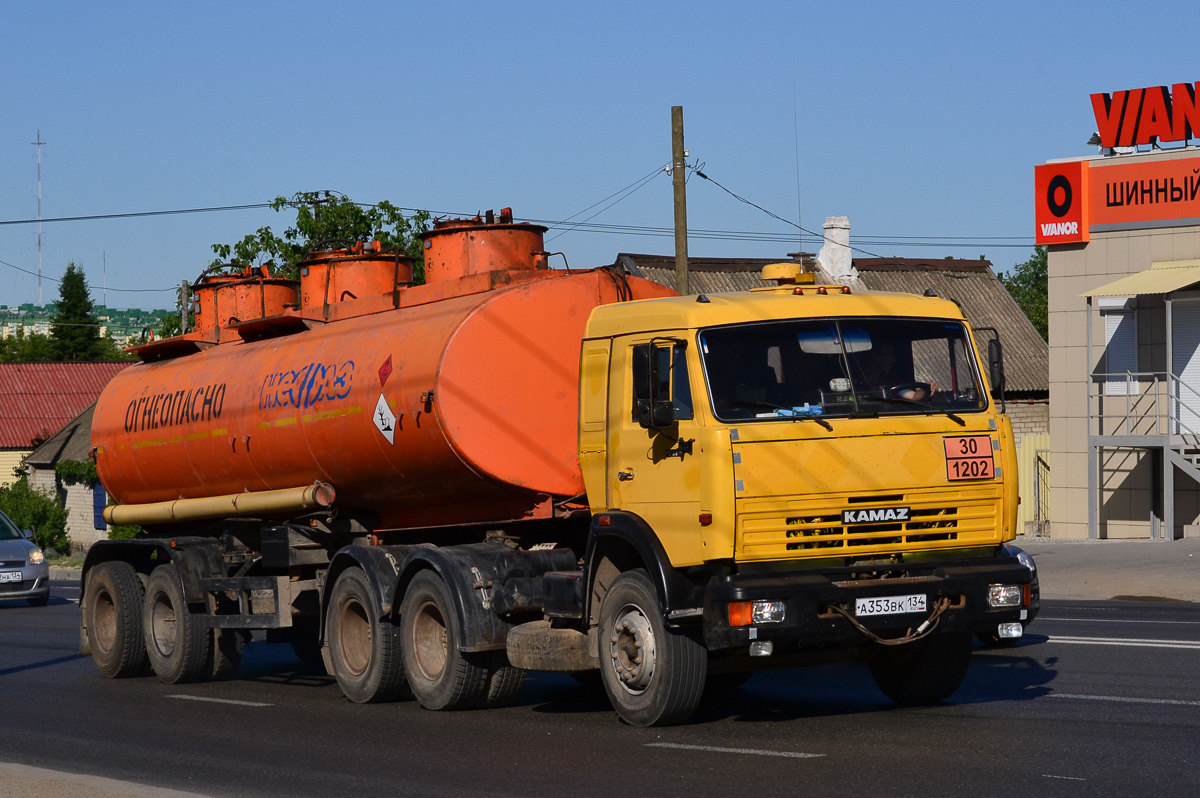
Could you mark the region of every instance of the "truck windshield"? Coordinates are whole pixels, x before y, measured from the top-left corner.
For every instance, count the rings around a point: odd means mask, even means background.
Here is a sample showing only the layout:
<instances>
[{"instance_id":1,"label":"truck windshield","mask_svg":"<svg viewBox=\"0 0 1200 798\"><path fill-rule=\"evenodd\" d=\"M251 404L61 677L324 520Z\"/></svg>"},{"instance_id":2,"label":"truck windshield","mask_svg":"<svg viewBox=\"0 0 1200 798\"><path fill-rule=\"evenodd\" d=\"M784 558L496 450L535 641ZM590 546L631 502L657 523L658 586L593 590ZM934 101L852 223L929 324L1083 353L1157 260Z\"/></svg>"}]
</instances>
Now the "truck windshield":
<instances>
[{"instance_id":1,"label":"truck windshield","mask_svg":"<svg viewBox=\"0 0 1200 798\"><path fill-rule=\"evenodd\" d=\"M784 417L816 417L902 415L980 411L987 406L964 324L950 320L881 318L843 318L839 319L799 320L727 326L700 331L699 344L714 415L722 421L772 420Z\"/></svg>"}]
</instances>

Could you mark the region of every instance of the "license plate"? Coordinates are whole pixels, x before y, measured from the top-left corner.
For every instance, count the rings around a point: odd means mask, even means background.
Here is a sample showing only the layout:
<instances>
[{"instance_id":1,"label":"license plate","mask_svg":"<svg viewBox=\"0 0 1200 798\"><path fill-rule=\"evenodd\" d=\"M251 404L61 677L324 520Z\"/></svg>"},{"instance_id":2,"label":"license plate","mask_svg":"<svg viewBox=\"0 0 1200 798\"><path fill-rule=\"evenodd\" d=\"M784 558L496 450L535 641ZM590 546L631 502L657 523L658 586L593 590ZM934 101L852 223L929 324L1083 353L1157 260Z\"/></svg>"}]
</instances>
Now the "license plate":
<instances>
[{"instance_id":1,"label":"license plate","mask_svg":"<svg viewBox=\"0 0 1200 798\"><path fill-rule=\"evenodd\" d=\"M926 611L927 605L927 598L925 594L914 594L910 595L873 598L860 598L856 600L855 615L859 617L879 615L913 613Z\"/></svg>"},{"instance_id":2,"label":"license plate","mask_svg":"<svg viewBox=\"0 0 1200 798\"><path fill-rule=\"evenodd\" d=\"M23 581L23 576L21 571L11 571L9 572L0 572L0 583L17 582Z\"/></svg>"}]
</instances>

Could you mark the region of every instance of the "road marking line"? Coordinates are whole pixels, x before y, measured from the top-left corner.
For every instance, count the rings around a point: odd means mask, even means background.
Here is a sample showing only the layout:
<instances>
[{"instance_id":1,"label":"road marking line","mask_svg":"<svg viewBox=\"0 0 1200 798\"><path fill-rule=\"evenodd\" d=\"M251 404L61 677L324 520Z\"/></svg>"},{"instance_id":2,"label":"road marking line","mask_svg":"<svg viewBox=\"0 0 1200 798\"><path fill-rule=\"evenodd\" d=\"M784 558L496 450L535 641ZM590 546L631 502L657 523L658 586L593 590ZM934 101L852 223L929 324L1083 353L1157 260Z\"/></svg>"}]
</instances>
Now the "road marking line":
<instances>
[{"instance_id":1,"label":"road marking line","mask_svg":"<svg viewBox=\"0 0 1200 798\"><path fill-rule=\"evenodd\" d=\"M1137 698L1117 696L1105 696L1077 694L1049 693L1048 697L1066 698L1070 699L1104 701L1127 703L1187 706L1200 706L1200 701L1195 701L1171 699Z\"/></svg>"},{"instance_id":2,"label":"road marking line","mask_svg":"<svg viewBox=\"0 0 1200 798\"><path fill-rule=\"evenodd\" d=\"M668 743L648 743L645 747L651 747L727 753L794 758L817 758L825 756L824 754L772 751L767 750L695 745Z\"/></svg>"},{"instance_id":3,"label":"road marking line","mask_svg":"<svg viewBox=\"0 0 1200 798\"><path fill-rule=\"evenodd\" d=\"M1039 615L1037 620L1056 621L1085 622L1108 623L1134 623L1146 625L1172 624L1181 625L1200 625L1200 621L1158 620L1124 619L1086 618L1064 617L1048 617Z\"/></svg>"},{"instance_id":4,"label":"road marking line","mask_svg":"<svg viewBox=\"0 0 1200 798\"><path fill-rule=\"evenodd\" d=\"M226 704L254 707L266 707L273 705L269 703L253 702L236 700L205 697L180 694L171 694L166 696L168 698Z\"/></svg>"},{"instance_id":5,"label":"road marking line","mask_svg":"<svg viewBox=\"0 0 1200 798\"><path fill-rule=\"evenodd\" d=\"M1150 639L1121 638L1078 637L1070 636L1050 636L1046 641L1054 643L1140 647L1200 650L1200 641L1181 641Z\"/></svg>"},{"instance_id":6,"label":"road marking line","mask_svg":"<svg viewBox=\"0 0 1200 798\"><path fill-rule=\"evenodd\" d=\"M1042 774L1043 777L1048 778L1082 781L1086 781L1087 779L1078 777L1074 777L1057 775L1046 774Z\"/></svg>"}]
</instances>

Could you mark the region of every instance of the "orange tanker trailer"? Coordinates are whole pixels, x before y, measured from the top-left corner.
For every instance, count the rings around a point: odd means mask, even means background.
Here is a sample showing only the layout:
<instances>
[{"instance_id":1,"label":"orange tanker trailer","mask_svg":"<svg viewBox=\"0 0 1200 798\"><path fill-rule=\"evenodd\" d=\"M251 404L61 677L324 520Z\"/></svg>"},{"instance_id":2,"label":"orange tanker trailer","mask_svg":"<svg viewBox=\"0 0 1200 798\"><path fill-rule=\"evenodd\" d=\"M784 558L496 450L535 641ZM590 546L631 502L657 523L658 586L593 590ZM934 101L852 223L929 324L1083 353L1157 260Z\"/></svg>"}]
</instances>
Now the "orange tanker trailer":
<instances>
[{"instance_id":1,"label":"orange tanker trailer","mask_svg":"<svg viewBox=\"0 0 1200 798\"><path fill-rule=\"evenodd\" d=\"M300 286L259 273L208 276L197 283L197 331L134 349L148 362L126 370L110 383L97 403L93 432L97 471L108 492L123 505L109 510L114 522L153 524L162 519L221 517L228 503L192 501L291 490L296 497L315 483L331 486L341 512L359 515L375 531L552 516L554 502L584 493L576 449L579 347L589 312L599 304L671 293L657 285L607 269L575 272L548 269L539 226L514 224L505 211L498 222L440 222L425 236L427 284L412 288L412 263L406 258L358 249L315 253L301 264Z\"/></svg>"}]
</instances>

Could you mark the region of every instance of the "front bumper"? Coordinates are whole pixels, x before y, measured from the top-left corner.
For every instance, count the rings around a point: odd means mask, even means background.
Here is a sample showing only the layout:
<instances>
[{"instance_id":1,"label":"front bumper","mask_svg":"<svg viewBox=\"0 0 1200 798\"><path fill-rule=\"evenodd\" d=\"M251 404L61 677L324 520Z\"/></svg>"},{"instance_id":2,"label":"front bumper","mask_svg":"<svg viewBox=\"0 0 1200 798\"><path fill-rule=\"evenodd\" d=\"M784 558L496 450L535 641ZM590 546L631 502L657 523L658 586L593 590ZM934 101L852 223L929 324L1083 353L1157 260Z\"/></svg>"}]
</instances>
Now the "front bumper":
<instances>
[{"instance_id":1,"label":"front bumper","mask_svg":"<svg viewBox=\"0 0 1200 798\"><path fill-rule=\"evenodd\" d=\"M927 612L870 616L857 619L863 626L881 637L897 637L921 625L941 598L948 599L950 605L939 618L937 632L994 630L997 624L1020 621L1030 591L1024 590L1022 606L991 608L987 602L989 584L1028 585L1032 574L1014 557L1000 556L983 559L954 560L922 565L871 567L872 578L860 578L866 567L735 575L712 580L706 588L703 621L704 641L711 652L745 653L755 641L771 641L775 653L798 652L847 647L867 642L867 638L849 620L829 607L836 605L853 616L857 599L926 594ZM783 622L734 627L729 624L729 602L762 600L784 601L787 613Z\"/></svg>"},{"instance_id":2,"label":"front bumper","mask_svg":"<svg viewBox=\"0 0 1200 798\"><path fill-rule=\"evenodd\" d=\"M49 566L45 564L31 566L27 565L20 568L4 568L0 569L6 573L20 571L22 576L21 581L12 581L0 582L0 600L36 599L48 596L50 588L50 577Z\"/></svg>"}]
</instances>

